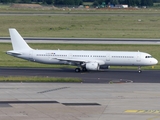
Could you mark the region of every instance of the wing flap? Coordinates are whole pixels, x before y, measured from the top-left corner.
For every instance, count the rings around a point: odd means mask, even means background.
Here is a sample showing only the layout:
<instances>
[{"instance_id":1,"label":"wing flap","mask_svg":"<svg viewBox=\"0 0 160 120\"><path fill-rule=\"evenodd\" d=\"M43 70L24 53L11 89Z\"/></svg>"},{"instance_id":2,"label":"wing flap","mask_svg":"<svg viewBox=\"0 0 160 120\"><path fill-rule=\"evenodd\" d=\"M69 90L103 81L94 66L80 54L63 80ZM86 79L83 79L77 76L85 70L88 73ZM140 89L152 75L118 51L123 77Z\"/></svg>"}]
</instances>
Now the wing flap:
<instances>
[{"instance_id":1,"label":"wing flap","mask_svg":"<svg viewBox=\"0 0 160 120\"><path fill-rule=\"evenodd\" d=\"M73 59L60 58L52 58L55 59L63 61L76 62L86 62L84 63L91 62L86 60Z\"/></svg>"}]
</instances>

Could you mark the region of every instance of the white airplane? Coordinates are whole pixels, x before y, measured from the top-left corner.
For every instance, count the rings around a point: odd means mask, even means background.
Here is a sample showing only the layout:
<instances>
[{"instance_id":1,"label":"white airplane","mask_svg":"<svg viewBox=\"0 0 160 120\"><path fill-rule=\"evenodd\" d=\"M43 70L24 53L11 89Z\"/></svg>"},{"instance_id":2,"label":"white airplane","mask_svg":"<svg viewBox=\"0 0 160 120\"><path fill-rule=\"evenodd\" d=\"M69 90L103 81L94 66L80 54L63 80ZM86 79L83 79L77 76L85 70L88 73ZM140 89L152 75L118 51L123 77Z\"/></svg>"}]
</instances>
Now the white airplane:
<instances>
[{"instance_id":1,"label":"white airplane","mask_svg":"<svg viewBox=\"0 0 160 120\"><path fill-rule=\"evenodd\" d=\"M16 57L35 62L49 64L66 64L78 66L79 67L75 68L75 72L85 71L90 70L98 71L100 68L104 69L108 69L110 65L111 66L138 66L138 72L141 72L141 66L150 66L154 65L158 63L158 61L149 54L148 53L136 51L137 52L123 51L92 51L72 50L38 50L30 48L23 38L21 36L17 31L16 29L10 27L9 31L11 39L13 50L7 51L6 53L12 56Z\"/></svg>"}]
</instances>

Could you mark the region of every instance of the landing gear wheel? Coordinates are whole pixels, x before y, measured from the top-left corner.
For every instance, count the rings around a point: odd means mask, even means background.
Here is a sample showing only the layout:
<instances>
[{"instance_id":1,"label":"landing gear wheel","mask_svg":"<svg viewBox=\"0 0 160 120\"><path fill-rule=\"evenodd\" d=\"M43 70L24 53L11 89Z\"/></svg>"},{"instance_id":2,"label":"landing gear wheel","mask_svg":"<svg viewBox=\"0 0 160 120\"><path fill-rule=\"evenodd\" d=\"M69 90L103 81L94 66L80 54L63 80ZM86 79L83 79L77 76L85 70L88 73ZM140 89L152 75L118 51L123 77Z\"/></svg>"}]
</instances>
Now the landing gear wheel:
<instances>
[{"instance_id":1,"label":"landing gear wheel","mask_svg":"<svg viewBox=\"0 0 160 120\"><path fill-rule=\"evenodd\" d=\"M76 68L75 71L76 72L80 72L81 71L80 68Z\"/></svg>"},{"instance_id":2,"label":"landing gear wheel","mask_svg":"<svg viewBox=\"0 0 160 120\"><path fill-rule=\"evenodd\" d=\"M137 72L142 73L142 71L140 70Z\"/></svg>"},{"instance_id":3,"label":"landing gear wheel","mask_svg":"<svg viewBox=\"0 0 160 120\"><path fill-rule=\"evenodd\" d=\"M141 66L138 67L138 72L141 73L142 71L141 70Z\"/></svg>"}]
</instances>

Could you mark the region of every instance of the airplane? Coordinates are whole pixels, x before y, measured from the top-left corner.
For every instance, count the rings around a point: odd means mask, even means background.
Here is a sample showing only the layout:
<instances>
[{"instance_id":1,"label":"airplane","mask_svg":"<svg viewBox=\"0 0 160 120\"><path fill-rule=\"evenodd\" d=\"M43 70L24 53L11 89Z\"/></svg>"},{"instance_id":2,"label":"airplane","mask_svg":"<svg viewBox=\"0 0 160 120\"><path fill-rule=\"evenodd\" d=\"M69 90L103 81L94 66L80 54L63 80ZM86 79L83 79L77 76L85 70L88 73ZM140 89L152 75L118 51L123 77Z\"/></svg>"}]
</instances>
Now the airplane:
<instances>
[{"instance_id":1,"label":"airplane","mask_svg":"<svg viewBox=\"0 0 160 120\"><path fill-rule=\"evenodd\" d=\"M13 49L6 52L9 55L16 57L34 62L42 63L47 64L67 64L77 66L77 68L75 68L75 72L79 72L84 71L82 72L89 71L98 71L101 69L107 69L111 66L137 66L138 68L138 72L141 73L141 66L150 66L155 65L159 62L149 54L144 52L136 51L96 51L76 50L42 50L32 49L25 41L15 28L9 28L9 31L12 45Z\"/></svg>"}]
</instances>

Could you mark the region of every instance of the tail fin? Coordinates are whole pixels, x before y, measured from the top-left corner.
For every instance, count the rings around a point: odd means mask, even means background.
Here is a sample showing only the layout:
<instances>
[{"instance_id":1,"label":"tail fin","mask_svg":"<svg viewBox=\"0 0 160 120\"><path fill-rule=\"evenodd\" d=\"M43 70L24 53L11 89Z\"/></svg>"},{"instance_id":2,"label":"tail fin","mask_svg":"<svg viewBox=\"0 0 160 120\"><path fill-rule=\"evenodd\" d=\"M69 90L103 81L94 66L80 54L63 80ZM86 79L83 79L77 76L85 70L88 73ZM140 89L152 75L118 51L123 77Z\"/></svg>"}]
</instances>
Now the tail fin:
<instances>
[{"instance_id":1,"label":"tail fin","mask_svg":"<svg viewBox=\"0 0 160 120\"><path fill-rule=\"evenodd\" d=\"M23 50L31 50L31 49L22 37L18 32L16 29L12 28L10 28L9 31L11 39L12 45L14 51Z\"/></svg>"}]
</instances>

